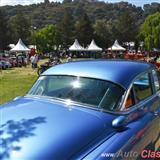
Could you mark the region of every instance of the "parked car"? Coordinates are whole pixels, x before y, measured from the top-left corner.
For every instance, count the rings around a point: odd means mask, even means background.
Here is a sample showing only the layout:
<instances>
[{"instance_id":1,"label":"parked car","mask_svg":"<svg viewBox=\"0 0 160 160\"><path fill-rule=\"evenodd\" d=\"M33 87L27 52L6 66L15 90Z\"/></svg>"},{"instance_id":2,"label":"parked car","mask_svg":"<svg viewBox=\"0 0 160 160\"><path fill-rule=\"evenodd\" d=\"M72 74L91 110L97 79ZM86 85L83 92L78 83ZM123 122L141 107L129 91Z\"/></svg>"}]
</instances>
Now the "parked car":
<instances>
[{"instance_id":1,"label":"parked car","mask_svg":"<svg viewBox=\"0 0 160 160\"><path fill-rule=\"evenodd\" d=\"M8 61L4 61L5 64L7 68L11 68L12 66L12 64Z\"/></svg>"},{"instance_id":2,"label":"parked car","mask_svg":"<svg viewBox=\"0 0 160 160\"><path fill-rule=\"evenodd\" d=\"M17 58L18 62L20 62L22 66L26 66L27 64L26 60L26 56L24 55L18 55Z\"/></svg>"},{"instance_id":3,"label":"parked car","mask_svg":"<svg viewBox=\"0 0 160 160\"><path fill-rule=\"evenodd\" d=\"M25 96L15 98L14 100L0 106L0 113L1 117L0 126L1 147L0 154L1 159L18 159L33 160L38 159L53 160L80 159L84 160L117 159L141 159L154 153L153 157L159 158L160 125L160 78L159 73L153 64L142 62L119 60L95 60L89 61L70 62L54 66L41 74L37 81Z\"/></svg>"},{"instance_id":4,"label":"parked car","mask_svg":"<svg viewBox=\"0 0 160 160\"><path fill-rule=\"evenodd\" d=\"M11 68L12 66L10 62L9 61L1 60L0 60L2 68L3 69Z\"/></svg>"},{"instance_id":5,"label":"parked car","mask_svg":"<svg viewBox=\"0 0 160 160\"><path fill-rule=\"evenodd\" d=\"M18 66L17 63L16 58L12 57L10 57L8 58L10 63L11 63L12 67L17 67Z\"/></svg>"},{"instance_id":6,"label":"parked car","mask_svg":"<svg viewBox=\"0 0 160 160\"><path fill-rule=\"evenodd\" d=\"M154 64L159 70L160 68L160 61L156 61L152 60L154 61L150 61L150 63Z\"/></svg>"},{"instance_id":7,"label":"parked car","mask_svg":"<svg viewBox=\"0 0 160 160\"><path fill-rule=\"evenodd\" d=\"M4 57L0 56L0 65L2 69L6 69L7 67L6 62L5 64L6 59Z\"/></svg>"},{"instance_id":8,"label":"parked car","mask_svg":"<svg viewBox=\"0 0 160 160\"><path fill-rule=\"evenodd\" d=\"M12 56L11 58L10 56L10 61L13 66L16 67L22 67L22 61L17 58L16 56Z\"/></svg>"},{"instance_id":9,"label":"parked car","mask_svg":"<svg viewBox=\"0 0 160 160\"><path fill-rule=\"evenodd\" d=\"M0 61L0 69L6 69L4 64Z\"/></svg>"},{"instance_id":10,"label":"parked car","mask_svg":"<svg viewBox=\"0 0 160 160\"><path fill-rule=\"evenodd\" d=\"M5 64L1 61L0 62L0 69L6 69L6 68Z\"/></svg>"}]
</instances>

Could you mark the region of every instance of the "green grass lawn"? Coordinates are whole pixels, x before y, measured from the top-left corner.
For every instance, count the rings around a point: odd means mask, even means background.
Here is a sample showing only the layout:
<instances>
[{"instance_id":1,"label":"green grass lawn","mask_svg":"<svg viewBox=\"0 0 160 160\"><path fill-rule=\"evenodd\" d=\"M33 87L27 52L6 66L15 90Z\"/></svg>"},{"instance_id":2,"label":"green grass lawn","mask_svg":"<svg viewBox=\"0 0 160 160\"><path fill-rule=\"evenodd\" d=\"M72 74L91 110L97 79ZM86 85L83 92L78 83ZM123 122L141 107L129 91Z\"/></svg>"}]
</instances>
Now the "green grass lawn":
<instances>
[{"instance_id":1,"label":"green grass lawn","mask_svg":"<svg viewBox=\"0 0 160 160\"><path fill-rule=\"evenodd\" d=\"M2 104L6 102L11 100L16 97L19 96L25 95L26 93L32 85L37 78L37 75L36 70L32 70L30 66L25 67L27 68L21 67L23 68L15 68L6 70L2 70L0 73L0 104Z\"/></svg>"},{"instance_id":2,"label":"green grass lawn","mask_svg":"<svg viewBox=\"0 0 160 160\"><path fill-rule=\"evenodd\" d=\"M37 78L37 70L33 70L30 65L29 66L20 68L14 68L0 71L0 104L2 104L9 101L18 96L22 96L26 94L33 84ZM49 61L46 59L44 59L39 62L39 65L45 62L45 61ZM86 60L84 59L73 59L74 61L77 60ZM64 62L67 60L63 60Z\"/></svg>"}]
</instances>

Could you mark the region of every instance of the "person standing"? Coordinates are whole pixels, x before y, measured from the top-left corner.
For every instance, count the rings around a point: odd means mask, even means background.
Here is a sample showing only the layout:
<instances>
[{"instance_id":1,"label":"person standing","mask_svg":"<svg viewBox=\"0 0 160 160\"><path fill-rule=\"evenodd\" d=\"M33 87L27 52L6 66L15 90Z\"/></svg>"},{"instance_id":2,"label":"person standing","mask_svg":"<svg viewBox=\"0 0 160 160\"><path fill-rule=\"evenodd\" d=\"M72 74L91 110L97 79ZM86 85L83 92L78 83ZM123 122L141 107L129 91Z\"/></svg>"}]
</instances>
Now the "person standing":
<instances>
[{"instance_id":1,"label":"person standing","mask_svg":"<svg viewBox=\"0 0 160 160\"><path fill-rule=\"evenodd\" d=\"M37 68L38 67L37 62L38 64L39 57L37 53L36 55L35 53L33 62L34 68Z\"/></svg>"},{"instance_id":2,"label":"person standing","mask_svg":"<svg viewBox=\"0 0 160 160\"><path fill-rule=\"evenodd\" d=\"M33 54L30 58L32 69L34 69L34 57Z\"/></svg>"}]
</instances>

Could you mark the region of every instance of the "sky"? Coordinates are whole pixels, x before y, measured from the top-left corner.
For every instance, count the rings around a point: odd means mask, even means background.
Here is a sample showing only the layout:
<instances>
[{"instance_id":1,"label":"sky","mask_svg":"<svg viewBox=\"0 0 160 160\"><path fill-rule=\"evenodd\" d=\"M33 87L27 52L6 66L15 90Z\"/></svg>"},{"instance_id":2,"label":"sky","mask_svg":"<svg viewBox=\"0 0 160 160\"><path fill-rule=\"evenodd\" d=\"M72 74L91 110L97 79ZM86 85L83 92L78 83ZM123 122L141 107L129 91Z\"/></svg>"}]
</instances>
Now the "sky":
<instances>
[{"instance_id":1,"label":"sky","mask_svg":"<svg viewBox=\"0 0 160 160\"><path fill-rule=\"evenodd\" d=\"M9 5L15 5L19 4L24 5L28 5L34 3L39 3L45 1L43 0L0 0L0 6ZM153 2L157 2L160 3L160 0L122 0L124 1L130 2L131 3L137 6L143 6L145 4L149 4ZM102 1L114 3L115 2L120 2L121 0L100 0ZM52 1L57 2L55 1L59 2L61 2L64 0L50 0L50 2Z\"/></svg>"}]
</instances>

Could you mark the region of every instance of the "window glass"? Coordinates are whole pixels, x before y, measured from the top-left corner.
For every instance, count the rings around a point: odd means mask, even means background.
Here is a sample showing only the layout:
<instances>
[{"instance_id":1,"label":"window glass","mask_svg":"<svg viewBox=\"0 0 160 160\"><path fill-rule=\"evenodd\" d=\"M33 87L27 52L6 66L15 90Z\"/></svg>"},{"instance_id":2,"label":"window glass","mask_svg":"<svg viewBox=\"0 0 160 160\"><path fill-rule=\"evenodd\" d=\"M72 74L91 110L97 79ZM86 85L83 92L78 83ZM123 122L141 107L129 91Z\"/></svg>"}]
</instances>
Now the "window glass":
<instances>
[{"instance_id":1,"label":"window glass","mask_svg":"<svg viewBox=\"0 0 160 160\"><path fill-rule=\"evenodd\" d=\"M112 110L116 108L124 93L124 89L118 85L114 84L114 83L102 80L92 78L88 78L72 76L65 76L58 75L54 76L41 76L29 92L28 95L44 96L50 98L57 98L64 101L73 101L78 103L82 103L92 105L93 107L100 108L104 108L107 110Z\"/></svg>"},{"instance_id":2,"label":"window glass","mask_svg":"<svg viewBox=\"0 0 160 160\"><path fill-rule=\"evenodd\" d=\"M137 79L133 84L133 87L135 91L135 95L137 100L139 101L144 99L152 95L152 89L150 83L150 78L148 73L146 73L144 74Z\"/></svg>"},{"instance_id":3,"label":"window glass","mask_svg":"<svg viewBox=\"0 0 160 160\"><path fill-rule=\"evenodd\" d=\"M32 91L30 91L30 95L31 93L32 95L34 90L34 95L42 95L46 87L46 79L45 81L46 77L42 76L41 78L40 76L36 83L32 88Z\"/></svg>"},{"instance_id":4,"label":"window glass","mask_svg":"<svg viewBox=\"0 0 160 160\"><path fill-rule=\"evenodd\" d=\"M123 93L124 95L124 90L123 90L120 88L111 83L109 88L107 90L104 97L103 98L100 104L101 107L107 110L112 110L110 111L114 110L117 110L119 106L119 104L122 98Z\"/></svg>"},{"instance_id":5,"label":"window glass","mask_svg":"<svg viewBox=\"0 0 160 160\"><path fill-rule=\"evenodd\" d=\"M160 83L158 77L158 73L154 70L152 71L154 82L154 84L156 91L160 90Z\"/></svg>"}]
</instances>

